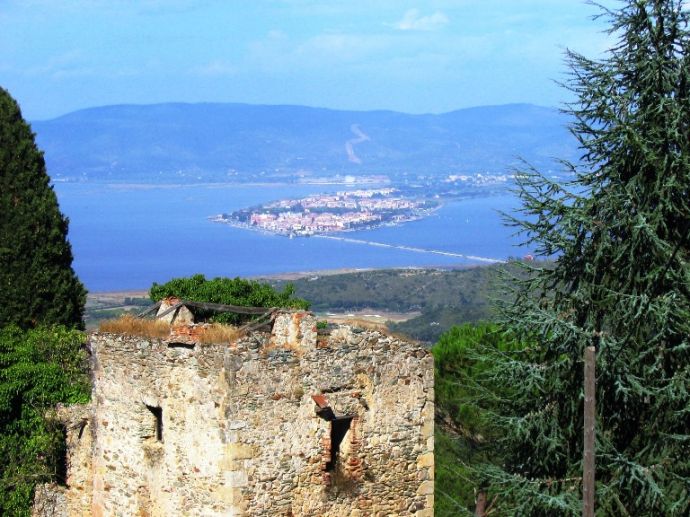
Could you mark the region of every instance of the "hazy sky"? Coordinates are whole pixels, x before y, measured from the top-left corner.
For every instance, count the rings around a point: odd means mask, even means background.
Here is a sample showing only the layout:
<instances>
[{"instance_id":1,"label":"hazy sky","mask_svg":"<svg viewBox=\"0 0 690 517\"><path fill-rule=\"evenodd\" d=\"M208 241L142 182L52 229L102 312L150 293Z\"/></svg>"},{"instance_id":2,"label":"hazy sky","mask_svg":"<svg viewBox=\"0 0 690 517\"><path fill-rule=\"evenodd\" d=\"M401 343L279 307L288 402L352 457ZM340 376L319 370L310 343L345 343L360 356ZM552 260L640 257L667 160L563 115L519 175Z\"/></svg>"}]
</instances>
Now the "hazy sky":
<instances>
[{"instance_id":1,"label":"hazy sky","mask_svg":"<svg viewBox=\"0 0 690 517\"><path fill-rule=\"evenodd\" d=\"M442 112L469 106L523 102L554 106L567 99L567 94L552 81L564 78L563 51L567 47L593 57L611 45L602 21L590 20L599 11L582 0L449 0L427 1L387 0L126 0L0 0L0 82L20 103L25 116L33 120L53 117L79 108L119 103L194 102L235 102L306 105L348 109L390 109L412 113Z\"/></svg>"}]
</instances>

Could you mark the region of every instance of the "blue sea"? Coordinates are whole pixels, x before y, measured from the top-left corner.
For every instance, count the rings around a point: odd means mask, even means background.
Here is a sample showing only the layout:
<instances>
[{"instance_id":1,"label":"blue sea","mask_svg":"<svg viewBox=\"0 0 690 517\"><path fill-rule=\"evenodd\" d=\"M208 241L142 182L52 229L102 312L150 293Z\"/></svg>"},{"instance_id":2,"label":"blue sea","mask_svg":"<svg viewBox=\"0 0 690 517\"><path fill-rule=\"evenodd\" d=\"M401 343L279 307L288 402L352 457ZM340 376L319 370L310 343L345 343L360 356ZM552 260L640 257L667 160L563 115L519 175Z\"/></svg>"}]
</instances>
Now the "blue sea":
<instances>
[{"instance_id":1,"label":"blue sea","mask_svg":"<svg viewBox=\"0 0 690 517\"><path fill-rule=\"evenodd\" d=\"M431 250L492 259L500 259L526 254L525 250L515 246L520 241L511 235L515 230L503 225L499 211L512 211L519 203L509 194L447 202L430 217L396 226L338 234L351 240L343 241L313 237L291 239L211 222L209 216L278 199L339 190L344 187L276 185L132 185L97 183L56 183L54 187L62 211L70 218L69 237L73 250L75 271L91 292L148 289L153 282L164 282L173 277L202 273L208 276L253 277L283 273L348 268L373 268L419 266L459 266L478 263L477 260L422 251ZM353 240L415 248L415 250L377 246Z\"/></svg>"}]
</instances>

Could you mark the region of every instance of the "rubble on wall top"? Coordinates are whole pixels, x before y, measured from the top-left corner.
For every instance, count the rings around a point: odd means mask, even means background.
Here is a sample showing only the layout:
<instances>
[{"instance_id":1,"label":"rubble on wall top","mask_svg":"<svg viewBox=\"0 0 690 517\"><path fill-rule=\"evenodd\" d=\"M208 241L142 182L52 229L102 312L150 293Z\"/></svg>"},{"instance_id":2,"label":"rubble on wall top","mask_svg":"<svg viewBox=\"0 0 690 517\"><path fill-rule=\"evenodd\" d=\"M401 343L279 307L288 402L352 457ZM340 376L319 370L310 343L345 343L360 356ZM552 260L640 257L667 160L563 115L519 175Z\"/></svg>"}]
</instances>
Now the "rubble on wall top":
<instances>
[{"instance_id":1,"label":"rubble on wall top","mask_svg":"<svg viewBox=\"0 0 690 517\"><path fill-rule=\"evenodd\" d=\"M170 326L170 334L166 337L143 336L158 341L168 348L177 347L193 348L198 345L207 346L221 346L237 351L260 352L271 360L293 360L295 356L319 349L341 350L370 349L384 352L397 350L402 348L418 357L422 357L431 353L421 345L399 339L376 330L363 329L345 324L337 325L326 333L317 331L317 320L313 313L306 311L274 310L270 323L270 329L266 331L248 329L242 332L229 326L224 327L230 331L237 331L228 338L217 341L210 340L207 334L215 331L220 327L205 323L193 323Z\"/></svg>"}]
</instances>

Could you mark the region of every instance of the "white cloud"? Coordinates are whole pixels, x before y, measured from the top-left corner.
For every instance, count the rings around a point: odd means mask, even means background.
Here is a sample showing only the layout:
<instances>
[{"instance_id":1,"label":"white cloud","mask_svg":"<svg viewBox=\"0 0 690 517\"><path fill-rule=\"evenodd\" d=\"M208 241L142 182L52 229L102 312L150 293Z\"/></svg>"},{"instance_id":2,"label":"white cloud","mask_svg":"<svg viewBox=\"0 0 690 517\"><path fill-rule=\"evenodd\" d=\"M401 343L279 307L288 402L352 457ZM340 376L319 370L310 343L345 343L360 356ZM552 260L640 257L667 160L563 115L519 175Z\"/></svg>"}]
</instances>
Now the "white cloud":
<instances>
[{"instance_id":1,"label":"white cloud","mask_svg":"<svg viewBox=\"0 0 690 517\"><path fill-rule=\"evenodd\" d=\"M82 49L75 49L51 56L42 62L36 63L26 66L13 65L6 68L31 79L40 78L48 78L59 81L90 77L113 78L130 77L139 75L140 71L137 67L131 65L109 64L99 62L90 57Z\"/></svg>"},{"instance_id":2,"label":"white cloud","mask_svg":"<svg viewBox=\"0 0 690 517\"><path fill-rule=\"evenodd\" d=\"M448 17L441 11L437 11L430 15L423 17L418 9L409 9L400 21L395 24L395 27L400 30L425 31L430 31L439 29L447 24L449 21Z\"/></svg>"},{"instance_id":3,"label":"white cloud","mask_svg":"<svg viewBox=\"0 0 690 517\"><path fill-rule=\"evenodd\" d=\"M294 50L301 59L315 59L326 63L330 60L345 61L358 61L369 57L388 48L391 42L384 36L376 35L332 33L318 35L305 41Z\"/></svg>"},{"instance_id":4,"label":"white cloud","mask_svg":"<svg viewBox=\"0 0 690 517\"><path fill-rule=\"evenodd\" d=\"M326 32L301 40L291 38L279 31L271 31L263 39L254 41L249 44L243 70L250 68L258 68L273 75L288 72L293 75L309 70L330 70L334 67L342 71L343 66L353 66L383 59L394 46L396 36L390 35L351 33L334 33Z\"/></svg>"},{"instance_id":5,"label":"white cloud","mask_svg":"<svg viewBox=\"0 0 690 517\"><path fill-rule=\"evenodd\" d=\"M238 73L238 68L234 65L224 60L216 59L204 64L194 67L190 70L193 74L203 76L211 77L230 76Z\"/></svg>"},{"instance_id":6,"label":"white cloud","mask_svg":"<svg viewBox=\"0 0 690 517\"><path fill-rule=\"evenodd\" d=\"M94 71L93 67L89 66L88 61L82 50L73 49L56 55L52 55L45 61L21 68L21 72L28 77L48 77L60 79L72 76L83 76L92 75Z\"/></svg>"}]
</instances>

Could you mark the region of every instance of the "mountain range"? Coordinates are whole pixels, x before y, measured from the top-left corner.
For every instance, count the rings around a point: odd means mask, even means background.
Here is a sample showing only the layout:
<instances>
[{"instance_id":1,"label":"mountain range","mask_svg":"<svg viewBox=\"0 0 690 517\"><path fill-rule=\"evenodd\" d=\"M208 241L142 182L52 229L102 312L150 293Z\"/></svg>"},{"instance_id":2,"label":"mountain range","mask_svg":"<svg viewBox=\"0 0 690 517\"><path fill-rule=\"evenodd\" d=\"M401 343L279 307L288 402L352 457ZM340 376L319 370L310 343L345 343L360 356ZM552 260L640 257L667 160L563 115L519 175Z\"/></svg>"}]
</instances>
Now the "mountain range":
<instances>
[{"instance_id":1,"label":"mountain range","mask_svg":"<svg viewBox=\"0 0 690 517\"><path fill-rule=\"evenodd\" d=\"M117 105L83 109L49 120L31 122L40 147L44 150L49 172L54 179L171 180L187 177L196 179L249 181L300 176L359 175L387 175L392 178L470 173L504 174L522 159L543 170L556 168L554 158L577 160L577 144L567 129L568 117L556 109L525 104L477 107L438 114L408 114L390 111L349 111L288 105L204 104L167 103L151 105Z\"/></svg>"}]
</instances>

